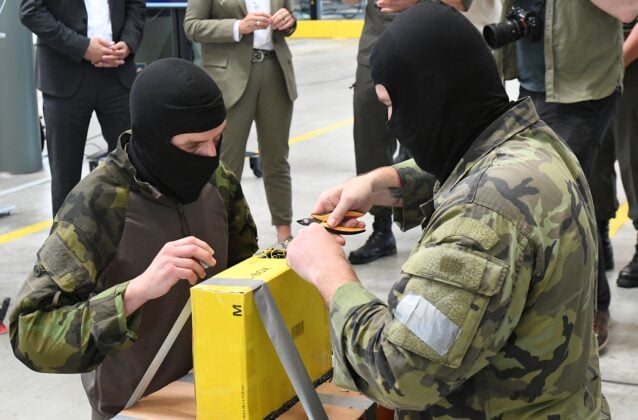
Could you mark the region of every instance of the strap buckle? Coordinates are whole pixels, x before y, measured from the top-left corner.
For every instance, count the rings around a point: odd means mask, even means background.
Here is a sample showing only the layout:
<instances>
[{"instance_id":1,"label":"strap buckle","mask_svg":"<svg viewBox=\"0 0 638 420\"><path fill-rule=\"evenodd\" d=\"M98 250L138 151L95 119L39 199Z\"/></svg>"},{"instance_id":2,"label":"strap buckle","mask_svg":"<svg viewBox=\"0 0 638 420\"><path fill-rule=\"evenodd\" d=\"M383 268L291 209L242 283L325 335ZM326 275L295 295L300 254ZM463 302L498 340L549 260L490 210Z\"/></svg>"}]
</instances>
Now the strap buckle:
<instances>
[{"instance_id":1,"label":"strap buckle","mask_svg":"<svg viewBox=\"0 0 638 420\"><path fill-rule=\"evenodd\" d=\"M251 61L254 62L260 62L264 61L265 55L264 51L258 50L253 50L252 52Z\"/></svg>"}]
</instances>

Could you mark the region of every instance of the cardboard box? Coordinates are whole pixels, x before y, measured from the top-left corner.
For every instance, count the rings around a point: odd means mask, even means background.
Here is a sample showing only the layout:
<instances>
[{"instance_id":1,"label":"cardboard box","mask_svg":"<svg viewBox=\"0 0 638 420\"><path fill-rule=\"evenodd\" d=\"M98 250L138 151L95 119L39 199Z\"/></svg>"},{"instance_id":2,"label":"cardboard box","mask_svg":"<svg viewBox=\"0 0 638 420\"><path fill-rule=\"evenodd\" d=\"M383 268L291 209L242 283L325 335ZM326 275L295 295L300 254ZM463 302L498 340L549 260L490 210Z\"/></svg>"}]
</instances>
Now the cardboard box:
<instances>
[{"instance_id":1,"label":"cardboard box","mask_svg":"<svg viewBox=\"0 0 638 420\"><path fill-rule=\"evenodd\" d=\"M312 381L316 381L331 370L331 348L327 310L317 290L299 277L286 265L285 260L255 256L192 288L191 295L193 318L193 343L197 417L203 419L261 419L279 410L296 395L294 390L267 333L255 303L256 284L264 282L270 291Z\"/></svg>"}]
</instances>

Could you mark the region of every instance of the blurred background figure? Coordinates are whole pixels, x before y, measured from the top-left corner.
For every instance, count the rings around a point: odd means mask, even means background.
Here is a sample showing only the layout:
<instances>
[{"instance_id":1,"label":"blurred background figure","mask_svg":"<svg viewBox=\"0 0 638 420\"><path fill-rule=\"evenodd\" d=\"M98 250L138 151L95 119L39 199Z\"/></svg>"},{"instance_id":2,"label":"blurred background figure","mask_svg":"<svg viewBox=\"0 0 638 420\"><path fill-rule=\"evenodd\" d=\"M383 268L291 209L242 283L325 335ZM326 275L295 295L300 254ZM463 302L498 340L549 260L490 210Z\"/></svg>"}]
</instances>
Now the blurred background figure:
<instances>
[{"instance_id":1,"label":"blurred background figure","mask_svg":"<svg viewBox=\"0 0 638 420\"><path fill-rule=\"evenodd\" d=\"M144 24L145 0L125 0L116 2L68 0L49 2L37 0L22 0L20 6L20 19L25 26L38 36L36 63L36 85L43 95L43 110L46 129L46 140L51 177L52 211L55 215L69 192L81 178L84 151L91 115L95 111L109 150L115 149L119 134L130 128L129 105L129 92L136 74L134 54L141 42Z\"/></svg>"},{"instance_id":2,"label":"blurred background figure","mask_svg":"<svg viewBox=\"0 0 638 420\"><path fill-rule=\"evenodd\" d=\"M629 216L638 231L638 67L638 27L635 20L624 25L625 41L623 45L623 60L625 67L623 86L623 92L618 112L606 133L602 147L598 155L594 172L596 175L591 181L592 194L596 205L596 209L603 247L606 269L610 270L614 268L613 251L609 234L609 220L614 217L618 206L616 195L616 176L614 162L618 160L622 182L627 198ZM618 287L638 287L638 240L636 246L636 252L630 262L619 273L617 283Z\"/></svg>"},{"instance_id":3,"label":"blurred background figure","mask_svg":"<svg viewBox=\"0 0 638 420\"><path fill-rule=\"evenodd\" d=\"M506 80L518 79L520 86L519 98L530 97L533 101L539 116L567 143L578 159L587 179L591 183L596 156L601 146L604 134L617 109L620 98L623 72L622 53L622 25L617 19L600 9L589 0L558 1L554 0L509 0L504 3L502 22L484 27L484 39L494 49L502 49L502 72ZM595 323L600 348L604 348L608 338L610 292L606 275L602 240L599 244L598 301Z\"/></svg>"},{"instance_id":4,"label":"blurred background figure","mask_svg":"<svg viewBox=\"0 0 638 420\"><path fill-rule=\"evenodd\" d=\"M291 237L292 199L288 141L294 101L297 93L291 54L285 40L296 28L296 21L291 12L292 0L232 0L228 1L212 0L189 0L184 21L185 34L193 41L202 43L202 66L221 88L228 111L222 159L240 180L245 160L246 145L253 121L255 122L267 201L271 215L271 222L276 228L278 247L286 247Z\"/></svg>"}]
</instances>

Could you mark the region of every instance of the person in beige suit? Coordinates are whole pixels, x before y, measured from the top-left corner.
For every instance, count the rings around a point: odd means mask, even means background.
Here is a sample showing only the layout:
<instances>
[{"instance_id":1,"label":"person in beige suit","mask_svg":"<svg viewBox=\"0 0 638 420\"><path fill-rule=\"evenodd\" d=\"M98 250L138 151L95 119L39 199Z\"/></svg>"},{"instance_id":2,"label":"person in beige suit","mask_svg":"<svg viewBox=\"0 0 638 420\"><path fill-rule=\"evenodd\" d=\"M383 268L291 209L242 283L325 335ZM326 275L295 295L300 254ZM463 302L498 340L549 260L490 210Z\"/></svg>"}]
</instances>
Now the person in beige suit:
<instances>
[{"instance_id":1,"label":"person in beige suit","mask_svg":"<svg viewBox=\"0 0 638 420\"><path fill-rule=\"evenodd\" d=\"M221 88L228 111L221 158L241 180L247 141L253 121L256 125L257 134L267 200L271 215L272 224L276 227L278 246L285 247L291 238L292 202L290 167L288 160L288 140L294 101L297 93L291 53L284 39L296 30L296 21L291 12L292 0L189 0L184 21L185 33L190 40L201 43L202 51L202 66Z\"/></svg>"}]
</instances>

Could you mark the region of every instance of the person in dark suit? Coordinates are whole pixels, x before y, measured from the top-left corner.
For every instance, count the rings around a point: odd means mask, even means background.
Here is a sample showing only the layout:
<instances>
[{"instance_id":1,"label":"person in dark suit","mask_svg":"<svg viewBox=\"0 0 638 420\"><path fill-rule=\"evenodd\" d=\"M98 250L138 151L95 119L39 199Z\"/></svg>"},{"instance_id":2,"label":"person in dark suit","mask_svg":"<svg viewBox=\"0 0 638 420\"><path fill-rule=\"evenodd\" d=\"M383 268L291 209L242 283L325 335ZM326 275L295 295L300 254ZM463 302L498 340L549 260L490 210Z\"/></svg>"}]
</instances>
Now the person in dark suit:
<instances>
[{"instance_id":1,"label":"person in dark suit","mask_svg":"<svg viewBox=\"0 0 638 420\"><path fill-rule=\"evenodd\" d=\"M110 152L116 147L118 136L130 127L129 92L136 73L133 56L141 42L144 24L145 2L141 0L108 1L104 0L59 0L55 1L33 0L20 0L20 21L37 36L36 75L37 88L42 92L48 156L51 173L52 209L54 216L67 195L81 178L83 155L91 114L95 111Z\"/></svg>"}]
</instances>

